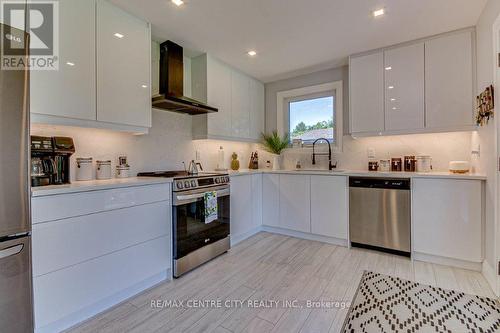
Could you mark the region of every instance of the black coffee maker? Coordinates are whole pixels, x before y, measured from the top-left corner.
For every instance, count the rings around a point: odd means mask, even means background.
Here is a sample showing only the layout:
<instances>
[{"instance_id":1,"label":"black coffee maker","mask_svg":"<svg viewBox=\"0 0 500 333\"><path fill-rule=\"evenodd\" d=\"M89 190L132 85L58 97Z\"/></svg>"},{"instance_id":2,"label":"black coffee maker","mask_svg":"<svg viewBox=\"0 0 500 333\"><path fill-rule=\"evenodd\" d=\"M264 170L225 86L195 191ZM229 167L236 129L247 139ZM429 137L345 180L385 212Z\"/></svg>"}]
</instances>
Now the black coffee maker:
<instances>
[{"instance_id":1,"label":"black coffee maker","mask_svg":"<svg viewBox=\"0 0 500 333\"><path fill-rule=\"evenodd\" d=\"M31 136L31 185L34 187L51 185L70 184L70 157L75 151L73 139L68 137L51 137Z\"/></svg>"}]
</instances>

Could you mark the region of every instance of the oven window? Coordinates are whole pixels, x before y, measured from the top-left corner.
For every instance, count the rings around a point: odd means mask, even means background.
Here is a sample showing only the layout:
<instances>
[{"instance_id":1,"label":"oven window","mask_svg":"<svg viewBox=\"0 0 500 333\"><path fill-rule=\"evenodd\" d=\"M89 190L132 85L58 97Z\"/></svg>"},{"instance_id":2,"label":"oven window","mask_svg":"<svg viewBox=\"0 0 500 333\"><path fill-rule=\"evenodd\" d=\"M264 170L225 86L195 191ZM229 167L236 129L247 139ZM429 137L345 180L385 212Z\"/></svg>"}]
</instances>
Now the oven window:
<instances>
[{"instance_id":1,"label":"oven window","mask_svg":"<svg viewBox=\"0 0 500 333\"><path fill-rule=\"evenodd\" d=\"M230 231L229 217L230 215L230 205L229 196L218 197L218 219L210 223L206 224L204 218L204 202L203 198L198 199L197 201L178 206L173 206L174 236L174 242L173 247L174 259L178 259L204 246L215 242L228 236Z\"/></svg>"}]
</instances>

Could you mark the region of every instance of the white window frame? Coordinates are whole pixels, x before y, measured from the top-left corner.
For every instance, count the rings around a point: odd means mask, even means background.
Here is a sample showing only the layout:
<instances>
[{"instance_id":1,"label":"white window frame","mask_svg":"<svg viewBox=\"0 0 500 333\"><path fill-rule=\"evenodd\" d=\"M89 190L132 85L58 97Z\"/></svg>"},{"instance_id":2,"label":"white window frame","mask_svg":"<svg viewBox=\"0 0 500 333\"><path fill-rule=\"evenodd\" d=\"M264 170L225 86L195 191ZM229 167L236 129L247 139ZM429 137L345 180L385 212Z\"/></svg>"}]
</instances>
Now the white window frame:
<instances>
[{"instance_id":1,"label":"white window frame","mask_svg":"<svg viewBox=\"0 0 500 333\"><path fill-rule=\"evenodd\" d=\"M289 131L289 125L287 119L289 120L289 114L284 114L289 112L288 101L298 97L302 97L308 95L320 94L324 93L333 92L335 101L335 127L334 131L335 135L335 142L331 150L337 152L342 152L343 124L343 81L337 81L328 83L283 91L277 93L277 130L279 135L282 136ZM322 144L327 145L323 141Z\"/></svg>"}]
</instances>

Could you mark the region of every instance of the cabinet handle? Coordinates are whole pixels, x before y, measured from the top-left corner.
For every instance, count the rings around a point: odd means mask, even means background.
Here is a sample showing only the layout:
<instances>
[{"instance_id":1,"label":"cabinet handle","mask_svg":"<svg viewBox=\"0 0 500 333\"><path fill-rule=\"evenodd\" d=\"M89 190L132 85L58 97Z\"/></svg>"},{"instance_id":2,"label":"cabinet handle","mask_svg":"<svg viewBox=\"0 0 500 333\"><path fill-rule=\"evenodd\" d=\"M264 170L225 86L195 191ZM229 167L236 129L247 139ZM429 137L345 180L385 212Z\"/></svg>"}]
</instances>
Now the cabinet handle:
<instances>
[{"instance_id":1,"label":"cabinet handle","mask_svg":"<svg viewBox=\"0 0 500 333\"><path fill-rule=\"evenodd\" d=\"M7 257L15 255L19 253L23 250L24 246L24 244L20 244L4 249L5 250L0 250L0 259L7 258Z\"/></svg>"}]
</instances>

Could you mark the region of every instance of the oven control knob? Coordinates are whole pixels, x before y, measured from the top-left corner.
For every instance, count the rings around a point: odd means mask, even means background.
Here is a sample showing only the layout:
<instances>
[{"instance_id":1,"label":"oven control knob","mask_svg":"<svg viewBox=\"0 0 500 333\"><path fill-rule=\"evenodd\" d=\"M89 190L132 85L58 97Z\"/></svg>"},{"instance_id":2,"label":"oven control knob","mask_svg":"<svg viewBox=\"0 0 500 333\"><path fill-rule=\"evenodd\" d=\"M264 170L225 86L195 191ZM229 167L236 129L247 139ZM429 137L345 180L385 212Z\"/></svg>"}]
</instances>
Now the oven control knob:
<instances>
[{"instance_id":1,"label":"oven control knob","mask_svg":"<svg viewBox=\"0 0 500 333\"><path fill-rule=\"evenodd\" d=\"M189 181L185 181L184 183L184 187L187 188L191 187L190 186L190 182Z\"/></svg>"},{"instance_id":2,"label":"oven control knob","mask_svg":"<svg viewBox=\"0 0 500 333\"><path fill-rule=\"evenodd\" d=\"M215 183L218 184L220 183L220 179L219 178L215 178Z\"/></svg>"},{"instance_id":3,"label":"oven control knob","mask_svg":"<svg viewBox=\"0 0 500 333\"><path fill-rule=\"evenodd\" d=\"M176 185L178 189L182 189L183 188L183 184L181 182L177 182Z\"/></svg>"},{"instance_id":4,"label":"oven control knob","mask_svg":"<svg viewBox=\"0 0 500 333\"><path fill-rule=\"evenodd\" d=\"M191 187L196 187L197 185L196 181L195 180L191 180Z\"/></svg>"},{"instance_id":5,"label":"oven control knob","mask_svg":"<svg viewBox=\"0 0 500 333\"><path fill-rule=\"evenodd\" d=\"M229 176L226 176L225 178L226 182L230 182L230 180Z\"/></svg>"}]
</instances>

